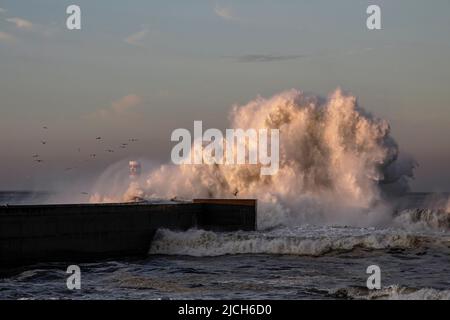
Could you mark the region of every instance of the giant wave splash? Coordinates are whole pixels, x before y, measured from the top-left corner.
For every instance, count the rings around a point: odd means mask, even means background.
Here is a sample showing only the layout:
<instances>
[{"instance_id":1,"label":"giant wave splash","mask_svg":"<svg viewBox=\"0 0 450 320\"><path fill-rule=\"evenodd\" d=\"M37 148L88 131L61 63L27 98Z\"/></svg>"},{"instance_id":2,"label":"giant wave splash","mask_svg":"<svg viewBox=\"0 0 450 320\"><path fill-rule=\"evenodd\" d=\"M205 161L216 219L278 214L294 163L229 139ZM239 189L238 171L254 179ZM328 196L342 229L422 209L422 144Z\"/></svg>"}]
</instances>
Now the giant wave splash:
<instances>
[{"instance_id":1,"label":"giant wave splash","mask_svg":"<svg viewBox=\"0 0 450 320\"><path fill-rule=\"evenodd\" d=\"M132 182L125 194L104 196L98 189L92 199L96 202L108 200L127 201L137 196L148 199L165 198L191 199L197 197L223 197L258 198L258 227L262 229L280 226L309 224L341 224L363 226L370 226L382 224L389 220L392 211L384 200L383 190L406 190L408 177L413 177L414 162L400 157L399 147L391 135L389 124L384 120L375 117L359 106L355 97L338 89L325 99L295 90L285 91L267 99L259 97L243 106L234 105L230 114L230 127L244 129L280 129L280 163L278 172L271 176L260 176L260 165L163 165L149 172L142 183Z\"/></svg>"}]
</instances>

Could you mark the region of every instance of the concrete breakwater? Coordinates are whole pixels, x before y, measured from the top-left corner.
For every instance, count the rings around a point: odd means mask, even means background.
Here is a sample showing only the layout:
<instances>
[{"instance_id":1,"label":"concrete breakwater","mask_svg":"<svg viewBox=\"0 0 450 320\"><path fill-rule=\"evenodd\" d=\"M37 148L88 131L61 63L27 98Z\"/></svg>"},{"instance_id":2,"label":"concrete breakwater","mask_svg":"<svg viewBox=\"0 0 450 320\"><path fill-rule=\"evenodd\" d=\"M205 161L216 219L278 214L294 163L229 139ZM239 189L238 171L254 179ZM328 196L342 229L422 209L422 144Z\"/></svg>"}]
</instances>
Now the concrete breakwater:
<instances>
[{"instance_id":1,"label":"concrete breakwater","mask_svg":"<svg viewBox=\"0 0 450 320\"><path fill-rule=\"evenodd\" d=\"M244 199L197 199L190 202L174 202L152 203L143 202L116 204L74 204L52 205L26 205L0 206L0 267L17 266L46 261L87 261L96 259L147 255L155 231L160 228L176 230L186 230L192 228L219 231L256 230L256 200Z\"/></svg>"}]
</instances>

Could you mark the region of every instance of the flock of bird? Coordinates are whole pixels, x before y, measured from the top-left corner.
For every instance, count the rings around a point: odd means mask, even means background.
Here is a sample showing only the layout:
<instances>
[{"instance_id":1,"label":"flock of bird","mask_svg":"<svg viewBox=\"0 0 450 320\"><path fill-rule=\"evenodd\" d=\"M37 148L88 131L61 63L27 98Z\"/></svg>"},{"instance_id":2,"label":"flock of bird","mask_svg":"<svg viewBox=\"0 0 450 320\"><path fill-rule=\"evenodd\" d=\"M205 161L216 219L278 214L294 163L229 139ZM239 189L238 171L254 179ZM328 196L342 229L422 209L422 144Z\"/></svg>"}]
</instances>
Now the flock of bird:
<instances>
[{"instance_id":1,"label":"flock of bird","mask_svg":"<svg viewBox=\"0 0 450 320\"><path fill-rule=\"evenodd\" d=\"M126 149L129 145L130 143L134 143L139 141L135 138L130 138L127 143L121 143L119 146L120 149ZM32 157L33 161L37 163L43 163L44 161L40 155L38 154L33 154ZM94 153L92 153L88 156L92 159L96 158L98 154ZM105 149L105 152L109 153L113 153L116 151L113 149L108 148L110 149ZM68 167L64 169L66 170L64 171L69 171L76 168L74 167ZM42 145L46 145L48 141L44 140L40 141ZM101 136L99 136L94 139L98 141L99 141L103 140ZM43 126L42 129L47 130L48 130L48 126ZM80 153L81 153L81 149L80 147L76 150Z\"/></svg>"}]
</instances>

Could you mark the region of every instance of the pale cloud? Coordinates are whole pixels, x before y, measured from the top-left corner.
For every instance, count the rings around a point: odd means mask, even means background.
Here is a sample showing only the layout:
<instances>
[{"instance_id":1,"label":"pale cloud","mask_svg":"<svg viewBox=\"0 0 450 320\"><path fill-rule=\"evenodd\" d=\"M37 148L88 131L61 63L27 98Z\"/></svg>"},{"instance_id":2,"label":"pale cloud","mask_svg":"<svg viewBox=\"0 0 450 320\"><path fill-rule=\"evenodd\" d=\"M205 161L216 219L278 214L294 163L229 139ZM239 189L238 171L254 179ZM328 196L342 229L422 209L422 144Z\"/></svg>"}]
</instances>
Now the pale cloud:
<instances>
[{"instance_id":1,"label":"pale cloud","mask_svg":"<svg viewBox=\"0 0 450 320\"><path fill-rule=\"evenodd\" d=\"M137 46L140 46L144 43L142 42L148 34L149 32L148 28L143 28L143 29L137 32L130 35L126 38L125 37L125 42L129 44Z\"/></svg>"},{"instance_id":2,"label":"pale cloud","mask_svg":"<svg viewBox=\"0 0 450 320\"><path fill-rule=\"evenodd\" d=\"M21 18L15 17L13 18L9 18L5 20L9 22L15 24L16 27L20 29L29 30L33 29L33 23L32 23L29 21Z\"/></svg>"},{"instance_id":3,"label":"pale cloud","mask_svg":"<svg viewBox=\"0 0 450 320\"><path fill-rule=\"evenodd\" d=\"M0 31L0 41L11 41L15 39L14 36L8 33Z\"/></svg>"},{"instance_id":4,"label":"pale cloud","mask_svg":"<svg viewBox=\"0 0 450 320\"><path fill-rule=\"evenodd\" d=\"M5 13L6 11L6 9L0 8L0 13Z\"/></svg>"},{"instance_id":5,"label":"pale cloud","mask_svg":"<svg viewBox=\"0 0 450 320\"><path fill-rule=\"evenodd\" d=\"M244 55L236 57L236 61L241 62L271 62L280 61L293 60L308 57L308 55L301 54L291 55L281 55L261 54L247 54L249 55Z\"/></svg>"},{"instance_id":6,"label":"pale cloud","mask_svg":"<svg viewBox=\"0 0 450 320\"><path fill-rule=\"evenodd\" d=\"M113 102L112 103L111 107L115 112L120 113L128 110L142 103L142 98L139 96L135 94L131 94L123 97Z\"/></svg>"},{"instance_id":7,"label":"pale cloud","mask_svg":"<svg viewBox=\"0 0 450 320\"><path fill-rule=\"evenodd\" d=\"M5 19L10 23L14 24L17 29L27 31L36 35L38 35L48 37L55 35L59 30L54 24L51 26L46 26L38 24L32 23L32 22L22 18L16 17L12 17L14 18L9 18Z\"/></svg>"},{"instance_id":8,"label":"pale cloud","mask_svg":"<svg viewBox=\"0 0 450 320\"><path fill-rule=\"evenodd\" d=\"M231 8L222 7L218 5L217 4L214 10L214 13L221 18L225 20L229 20L229 21L233 20L237 20Z\"/></svg>"},{"instance_id":9,"label":"pale cloud","mask_svg":"<svg viewBox=\"0 0 450 320\"><path fill-rule=\"evenodd\" d=\"M133 94L128 95L124 96L117 100L113 101L109 107L102 109L98 110L92 114L91 113L91 118L101 118L103 119L123 116L132 114L132 110L133 111L143 103L143 99L139 95Z\"/></svg>"}]
</instances>

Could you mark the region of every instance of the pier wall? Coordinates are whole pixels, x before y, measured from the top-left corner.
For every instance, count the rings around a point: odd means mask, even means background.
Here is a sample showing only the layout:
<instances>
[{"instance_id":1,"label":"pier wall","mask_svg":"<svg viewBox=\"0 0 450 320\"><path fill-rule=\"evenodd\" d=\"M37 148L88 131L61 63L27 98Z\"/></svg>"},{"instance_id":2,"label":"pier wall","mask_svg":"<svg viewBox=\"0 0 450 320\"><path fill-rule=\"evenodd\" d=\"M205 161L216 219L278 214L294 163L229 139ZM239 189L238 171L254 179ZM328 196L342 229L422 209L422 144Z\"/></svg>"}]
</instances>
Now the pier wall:
<instances>
[{"instance_id":1,"label":"pier wall","mask_svg":"<svg viewBox=\"0 0 450 320\"><path fill-rule=\"evenodd\" d=\"M145 256L148 251L155 231L160 228L166 228L174 230L185 230L192 228L220 231L251 230L256 229L256 200L253 206L247 202L234 202L230 204L225 201L211 202L198 200L190 203L146 204L141 203L123 204L93 204L0 206L0 266L19 265L47 261L88 261L93 259L126 256Z\"/></svg>"}]
</instances>

